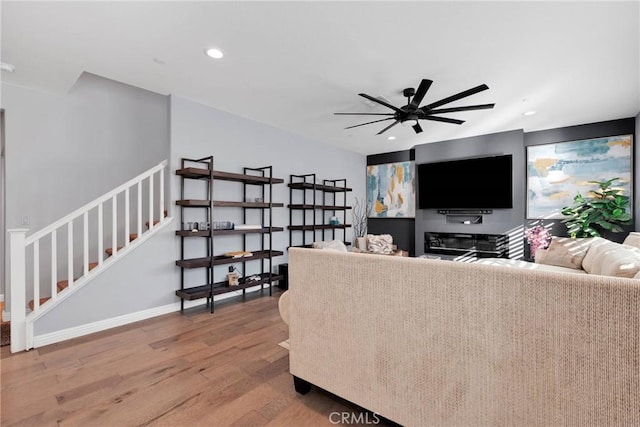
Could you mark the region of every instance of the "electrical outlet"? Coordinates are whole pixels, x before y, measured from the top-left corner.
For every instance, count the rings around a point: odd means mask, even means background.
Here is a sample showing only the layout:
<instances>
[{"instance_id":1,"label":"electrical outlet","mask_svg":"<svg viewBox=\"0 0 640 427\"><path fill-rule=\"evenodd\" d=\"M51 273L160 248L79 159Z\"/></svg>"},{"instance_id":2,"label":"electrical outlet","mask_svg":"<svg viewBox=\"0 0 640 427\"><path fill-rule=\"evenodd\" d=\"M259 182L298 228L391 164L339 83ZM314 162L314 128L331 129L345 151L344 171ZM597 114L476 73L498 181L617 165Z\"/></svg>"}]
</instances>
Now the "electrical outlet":
<instances>
[{"instance_id":1,"label":"electrical outlet","mask_svg":"<svg viewBox=\"0 0 640 427\"><path fill-rule=\"evenodd\" d=\"M23 216L22 219L22 225L30 225L30 217L28 216Z\"/></svg>"}]
</instances>

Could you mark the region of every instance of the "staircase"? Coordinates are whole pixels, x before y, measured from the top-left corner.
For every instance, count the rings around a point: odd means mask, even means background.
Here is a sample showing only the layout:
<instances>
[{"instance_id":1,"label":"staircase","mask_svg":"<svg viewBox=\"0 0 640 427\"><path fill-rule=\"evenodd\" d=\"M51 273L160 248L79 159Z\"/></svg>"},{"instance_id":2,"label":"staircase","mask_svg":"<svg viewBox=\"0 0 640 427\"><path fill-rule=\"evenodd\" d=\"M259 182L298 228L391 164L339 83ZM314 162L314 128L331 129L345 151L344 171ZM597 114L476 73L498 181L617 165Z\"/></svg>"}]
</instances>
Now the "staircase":
<instances>
[{"instance_id":1,"label":"staircase","mask_svg":"<svg viewBox=\"0 0 640 427\"><path fill-rule=\"evenodd\" d=\"M166 160L147 171L28 237L26 229L9 229L10 275L11 353L33 348L34 321L53 309L120 259L169 223L165 206L165 182Z\"/></svg>"}]
</instances>

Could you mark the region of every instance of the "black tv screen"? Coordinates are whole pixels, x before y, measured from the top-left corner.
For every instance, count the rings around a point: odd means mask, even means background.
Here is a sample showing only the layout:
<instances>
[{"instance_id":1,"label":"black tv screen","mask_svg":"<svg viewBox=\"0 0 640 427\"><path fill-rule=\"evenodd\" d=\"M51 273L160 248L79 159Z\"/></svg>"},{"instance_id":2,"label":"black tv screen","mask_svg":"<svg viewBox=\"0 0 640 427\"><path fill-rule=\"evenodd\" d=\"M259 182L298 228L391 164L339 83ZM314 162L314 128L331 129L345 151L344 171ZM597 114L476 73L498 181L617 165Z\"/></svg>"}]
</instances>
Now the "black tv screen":
<instances>
[{"instance_id":1,"label":"black tv screen","mask_svg":"<svg viewBox=\"0 0 640 427\"><path fill-rule=\"evenodd\" d=\"M420 164L418 166L418 203L420 209L486 209L513 208L512 179L512 155L500 155L489 157L475 158Z\"/></svg>"}]
</instances>

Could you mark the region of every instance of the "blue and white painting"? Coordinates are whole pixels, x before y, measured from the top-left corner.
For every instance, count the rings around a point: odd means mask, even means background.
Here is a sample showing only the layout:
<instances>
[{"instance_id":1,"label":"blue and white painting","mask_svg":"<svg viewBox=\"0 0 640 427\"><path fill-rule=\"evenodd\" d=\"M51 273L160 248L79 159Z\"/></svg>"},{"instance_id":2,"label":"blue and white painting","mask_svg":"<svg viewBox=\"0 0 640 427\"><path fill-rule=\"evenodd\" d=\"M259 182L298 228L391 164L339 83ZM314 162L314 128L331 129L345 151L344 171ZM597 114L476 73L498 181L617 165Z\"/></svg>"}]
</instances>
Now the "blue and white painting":
<instances>
[{"instance_id":1,"label":"blue and white painting","mask_svg":"<svg viewBox=\"0 0 640 427\"><path fill-rule=\"evenodd\" d=\"M367 205L369 217L376 218L410 218L415 217L415 207L414 162L408 161L395 163L367 166Z\"/></svg>"},{"instance_id":2,"label":"blue and white painting","mask_svg":"<svg viewBox=\"0 0 640 427\"><path fill-rule=\"evenodd\" d=\"M564 218L561 213L563 207L573 205L573 199L578 192L587 198L590 191L597 189L596 185L587 183L590 181L600 181L618 177L619 188L624 195L632 197L632 135L624 135L533 146L527 147L527 218L533 219L556 218Z\"/></svg>"}]
</instances>

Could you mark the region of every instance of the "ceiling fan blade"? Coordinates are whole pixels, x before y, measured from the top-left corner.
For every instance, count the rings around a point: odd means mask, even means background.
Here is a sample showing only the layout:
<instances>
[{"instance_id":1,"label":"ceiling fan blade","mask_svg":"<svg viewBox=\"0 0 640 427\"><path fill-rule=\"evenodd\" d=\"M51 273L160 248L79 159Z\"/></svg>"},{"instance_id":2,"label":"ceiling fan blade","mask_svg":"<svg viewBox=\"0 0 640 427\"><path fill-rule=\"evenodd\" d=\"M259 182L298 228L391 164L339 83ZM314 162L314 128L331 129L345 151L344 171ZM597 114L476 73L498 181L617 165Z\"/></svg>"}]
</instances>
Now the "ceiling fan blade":
<instances>
[{"instance_id":1,"label":"ceiling fan blade","mask_svg":"<svg viewBox=\"0 0 640 427\"><path fill-rule=\"evenodd\" d=\"M417 90L415 95L410 104L412 106L417 108L419 106L428 90L433 82L432 80L424 79L423 79L420 84Z\"/></svg>"},{"instance_id":2,"label":"ceiling fan blade","mask_svg":"<svg viewBox=\"0 0 640 427\"><path fill-rule=\"evenodd\" d=\"M466 111L474 110L489 109L493 108L495 104L480 104L482 105L465 106L461 107L457 107L438 109L425 111L426 114L436 114L453 112Z\"/></svg>"},{"instance_id":3,"label":"ceiling fan blade","mask_svg":"<svg viewBox=\"0 0 640 427\"><path fill-rule=\"evenodd\" d=\"M399 112L401 111L399 108L392 105L386 102L373 97L363 93L360 93L359 96L361 96L371 101L387 107L390 108L395 111Z\"/></svg>"},{"instance_id":4,"label":"ceiling fan blade","mask_svg":"<svg viewBox=\"0 0 640 427\"><path fill-rule=\"evenodd\" d=\"M379 135L386 131L400 122L401 121L397 120L396 121L379 132L375 135Z\"/></svg>"},{"instance_id":5,"label":"ceiling fan blade","mask_svg":"<svg viewBox=\"0 0 640 427\"><path fill-rule=\"evenodd\" d=\"M416 124L412 126L416 134L423 132L423 130L420 125L421 124L417 123Z\"/></svg>"},{"instance_id":6,"label":"ceiling fan blade","mask_svg":"<svg viewBox=\"0 0 640 427\"><path fill-rule=\"evenodd\" d=\"M394 113L334 113L334 115L373 115L392 116L396 114Z\"/></svg>"},{"instance_id":7,"label":"ceiling fan blade","mask_svg":"<svg viewBox=\"0 0 640 427\"><path fill-rule=\"evenodd\" d=\"M465 122L466 121L462 120L447 118L435 116L427 116L422 119L428 120L437 121L455 124L461 124Z\"/></svg>"},{"instance_id":8,"label":"ceiling fan blade","mask_svg":"<svg viewBox=\"0 0 640 427\"><path fill-rule=\"evenodd\" d=\"M423 107L423 109L431 109L466 97L480 92L488 89L488 86L485 84L483 84L467 90L451 96L440 100Z\"/></svg>"},{"instance_id":9,"label":"ceiling fan blade","mask_svg":"<svg viewBox=\"0 0 640 427\"><path fill-rule=\"evenodd\" d=\"M344 129L349 129L361 126L379 122L393 119L393 117L389 117L389 118L382 119L369 122L356 125L347 127Z\"/></svg>"}]
</instances>

